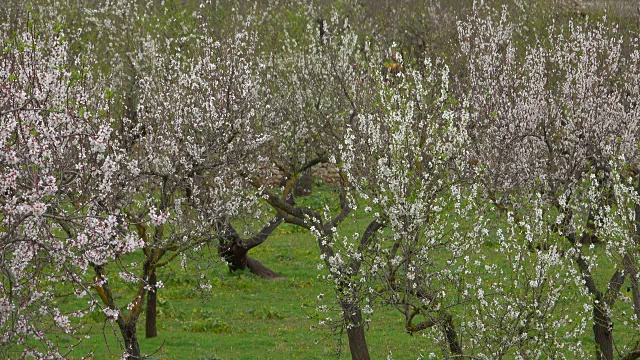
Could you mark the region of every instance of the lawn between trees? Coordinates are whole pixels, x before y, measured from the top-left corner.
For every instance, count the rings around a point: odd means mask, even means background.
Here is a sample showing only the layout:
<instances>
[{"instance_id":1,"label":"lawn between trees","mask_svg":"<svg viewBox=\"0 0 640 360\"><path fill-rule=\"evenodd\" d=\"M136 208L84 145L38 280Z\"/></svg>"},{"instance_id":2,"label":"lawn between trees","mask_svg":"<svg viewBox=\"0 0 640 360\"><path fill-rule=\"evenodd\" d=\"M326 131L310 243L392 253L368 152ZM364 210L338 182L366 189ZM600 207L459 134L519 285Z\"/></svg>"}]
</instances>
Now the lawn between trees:
<instances>
[{"instance_id":1,"label":"lawn between trees","mask_svg":"<svg viewBox=\"0 0 640 360\"><path fill-rule=\"evenodd\" d=\"M255 249L254 255L285 278L281 280L272 281L261 278L247 271L230 274L222 264L206 273L212 285L211 291L198 291L198 280L175 263L163 270L159 275L165 281L165 288L158 290L158 338L144 339L144 333L140 333L140 345L143 353L152 354L151 359L284 359L288 358L305 359L335 358L338 351L336 337L320 325L315 308L325 302L318 301L318 296L330 294L331 288L318 278L319 253L313 236L290 225L282 225L270 238L266 244ZM419 336L411 337L405 333L402 319L394 312L382 311L370 327L372 356L385 358L391 350L397 358L412 357L424 348L424 342ZM98 311L89 317L92 330L89 339L84 340L70 358L78 358L93 351L95 359L120 358L119 347L110 326L104 327L103 315ZM343 338L341 350L344 357L350 354ZM110 354L105 344L103 329L114 354ZM331 191L315 189L314 196ZM142 320L138 325L144 329Z\"/></svg>"},{"instance_id":2,"label":"lawn between trees","mask_svg":"<svg viewBox=\"0 0 640 360\"><path fill-rule=\"evenodd\" d=\"M317 297L331 293L331 288L320 277L317 267L321 264L315 239L308 233L294 226L285 224L278 228L265 244L255 249L254 255L285 278L275 281L264 279L247 271L230 273L222 263L206 272L212 286L210 290L199 290L200 280L182 268L177 262L163 269L159 276L165 281L165 288L158 290L158 337L149 339L140 334L140 348L153 359L180 359L189 358L201 360L222 359L317 359L336 358L340 352L347 359L350 355L344 338L337 343L339 334L332 334L320 325L316 307L325 303ZM434 353L436 359L448 356L438 346L434 346L423 336L410 334L405 327L404 315L393 309L380 307L373 313L367 332L372 358L386 358L391 355L395 359L429 358ZM120 359L119 344L114 335L114 329L103 321L104 315L98 310L88 316L88 324L91 328L88 339L83 340L69 357L78 359L92 352L94 359ZM482 254L504 269L510 268L497 244L498 238L486 242L482 248ZM579 287L572 287L558 306L566 316L573 316L576 309L574 299L580 297ZM300 201L319 204L335 191L332 187L316 182L313 195ZM345 231L356 231L367 223L368 214L360 211L344 223ZM596 347L593 338L587 333L574 340L583 342L586 347ZM611 267L596 280L603 285L613 272ZM621 332L624 341L633 341L633 332ZM113 284L120 289L118 293L127 288L127 283ZM509 306L508 299L497 297L498 301ZM137 261L135 254L125 261ZM603 252L602 247L596 247L593 252ZM144 328L141 320L137 326ZM487 275L485 281L492 281Z\"/></svg>"}]
</instances>

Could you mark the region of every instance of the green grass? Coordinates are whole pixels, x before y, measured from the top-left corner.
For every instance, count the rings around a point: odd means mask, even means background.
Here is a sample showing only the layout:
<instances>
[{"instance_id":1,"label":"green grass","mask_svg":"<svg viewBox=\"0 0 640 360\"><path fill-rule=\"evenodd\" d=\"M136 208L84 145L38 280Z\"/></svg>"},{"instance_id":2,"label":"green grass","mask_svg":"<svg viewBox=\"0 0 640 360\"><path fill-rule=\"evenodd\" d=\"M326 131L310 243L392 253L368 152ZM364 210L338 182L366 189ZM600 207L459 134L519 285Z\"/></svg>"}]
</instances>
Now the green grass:
<instances>
[{"instance_id":1,"label":"green grass","mask_svg":"<svg viewBox=\"0 0 640 360\"><path fill-rule=\"evenodd\" d=\"M332 288L320 279L317 267L321 262L315 239L307 232L285 223L264 244L251 251L250 255L283 276L285 280L267 281L247 272L231 274L219 264L206 271L206 275L212 286L211 292L198 292L197 276L182 269L178 260L159 270L158 277L166 286L159 291L158 312L158 338L146 339L144 332L144 312L138 321L138 337L143 354L151 355L151 359L190 359L194 360L231 359L336 359L339 341L328 328L319 326L315 309L318 304L317 296L323 292L327 301L331 300ZM405 332L403 315L393 309L376 309L367 336L372 359L386 358L391 350L395 359L416 359L422 354L439 353L438 347L420 335L410 336ZM94 359L118 359L121 352L113 333L112 326L117 330L117 325L104 321L104 316L99 310L89 316L90 335L71 354L70 358L79 358L92 352ZM369 220L361 211L341 225L340 233L344 235L363 231ZM494 242L488 241L483 247L482 253L503 268L507 263ZM131 285L127 286L113 279L112 286L116 291L117 303L121 306L131 299L133 293ZM312 196L301 200L314 208L325 198L333 196L329 189L323 187ZM598 287L603 290L613 270L604 264L596 271ZM638 335L623 330L615 332L617 339L626 338L621 343L629 343ZM564 312L573 312L571 295L578 291L569 288L569 298L559 306ZM587 349L594 347L589 325L582 341ZM340 349L344 358L350 358L345 334ZM133 254L125 263L136 260L141 255ZM111 278L117 278L118 268L112 268ZM601 253L603 249L596 246L594 253ZM619 301L615 307L628 307ZM211 258L211 264L216 265L216 260Z\"/></svg>"},{"instance_id":2,"label":"green grass","mask_svg":"<svg viewBox=\"0 0 640 360\"><path fill-rule=\"evenodd\" d=\"M143 354L153 354L152 359L317 359L336 358L338 340L329 329L318 325L315 308L319 303L316 297L322 292L327 299L333 292L318 276L317 265L321 262L315 240L310 234L290 225L283 225L261 246L251 251L251 255L287 279L274 281L264 280L249 273L229 274L226 268L218 267L209 271L208 277L213 287L210 293L202 293L196 290L196 279L181 269L178 261L159 271L158 278L166 284L159 292L158 315L158 338L146 339L144 332L144 312L138 322L138 337ZM416 358L426 345L420 336L408 336L404 330L403 319L393 310L375 313L367 338L373 358L386 358L391 350L396 358ZM72 358L79 358L91 352L95 353L93 359L118 359L120 354L110 323L105 324L101 313L97 312L91 316L90 338L84 340L72 353ZM366 220L354 218L348 227L362 227ZM343 357L349 358L345 334L342 347ZM119 301L126 301L132 295L130 290Z\"/></svg>"}]
</instances>

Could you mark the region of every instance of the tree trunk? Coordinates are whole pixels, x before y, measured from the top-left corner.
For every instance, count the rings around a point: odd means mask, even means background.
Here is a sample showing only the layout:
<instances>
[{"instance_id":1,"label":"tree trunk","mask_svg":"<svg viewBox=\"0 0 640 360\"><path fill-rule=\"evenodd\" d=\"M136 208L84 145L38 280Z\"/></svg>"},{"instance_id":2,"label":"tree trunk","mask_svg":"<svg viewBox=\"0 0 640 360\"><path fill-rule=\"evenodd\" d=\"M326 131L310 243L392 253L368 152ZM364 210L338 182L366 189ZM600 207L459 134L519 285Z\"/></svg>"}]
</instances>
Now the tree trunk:
<instances>
[{"instance_id":1,"label":"tree trunk","mask_svg":"<svg viewBox=\"0 0 640 360\"><path fill-rule=\"evenodd\" d=\"M146 305L145 332L145 338L152 338L157 337L157 293L158 289L156 287L157 278L155 269L152 269L149 278L149 285L151 289L148 293L147 301Z\"/></svg>"},{"instance_id":2,"label":"tree trunk","mask_svg":"<svg viewBox=\"0 0 640 360\"><path fill-rule=\"evenodd\" d=\"M577 263L582 273L584 283L590 294L594 297L593 312L593 319L594 323L593 327L594 337L596 344L596 358L600 360L613 360L614 356L614 349L612 332L613 328L613 323L610 317L607 313L607 309L612 308L618 296L625 279L626 275L625 271L618 269L612 276L608 283L607 289L605 293L599 291L589 269L589 265L580 253L576 258Z\"/></svg>"},{"instance_id":3,"label":"tree trunk","mask_svg":"<svg viewBox=\"0 0 640 360\"><path fill-rule=\"evenodd\" d=\"M128 355L126 359L129 360L137 360L141 359L141 353L137 338L136 327L136 322L130 323L131 322L118 321L118 324L124 339L126 351Z\"/></svg>"},{"instance_id":4,"label":"tree trunk","mask_svg":"<svg viewBox=\"0 0 640 360\"><path fill-rule=\"evenodd\" d=\"M445 335L449 349L452 355L462 355L462 349L458 341L457 333L454 326L452 316L446 313L443 320L442 329Z\"/></svg>"},{"instance_id":5,"label":"tree trunk","mask_svg":"<svg viewBox=\"0 0 640 360\"><path fill-rule=\"evenodd\" d=\"M603 299L596 296L597 303L594 304L593 312L594 320L593 330L596 343L596 357L600 360L613 360L614 356L612 329L612 321L603 308Z\"/></svg>"},{"instance_id":6,"label":"tree trunk","mask_svg":"<svg viewBox=\"0 0 640 360\"><path fill-rule=\"evenodd\" d=\"M228 263L229 269L231 272L248 269L252 273L263 278L271 280L276 279L282 279L283 277L262 264L257 260L248 256L248 251L234 244L226 248L222 245L219 249L219 253L224 260Z\"/></svg>"},{"instance_id":7,"label":"tree trunk","mask_svg":"<svg viewBox=\"0 0 640 360\"><path fill-rule=\"evenodd\" d=\"M119 313L116 321L121 332L125 344L125 350L127 354L126 360L134 360L141 359L141 353L137 338L137 333L136 324L140 314L146 291L143 283L140 283L137 295L132 303L133 305L128 316ZM103 279L103 281L94 285L97 292L103 303L111 310L117 310L112 292L108 282L104 274L104 266L100 265L94 265L94 269L96 273L96 279ZM147 275L148 263L144 264L144 273Z\"/></svg>"},{"instance_id":8,"label":"tree trunk","mask_svg":"<svg viewBox=\"0 0 640 360\"><path fill-rule=\"evenodd\" d=\"M627 290L632 292L632 301L634 309L634 313L636 317L640 319L640 290L638 278L639 274L638 266L634 257L627 253L623 258L624 266L625 270L629 276L631 285Z\"/></svg>"},{"instance_id":9,"label":"tree trunk","mask_svg":"<svg viewBox=\"0 0 640 360\"><path fill-rule=\"evenodd\" d=\"M263 278L271 280L276 279L285 279L275 272L265 266L257 260L246 255L245 256L245 263L248 269L254 274Z\"/></svg>"},{"instance_id":10,"label":"tree trunk","mask_svg":"<svg viewBox=\"0 0 640 360\"><path fill-rule=\"evenodd\" d=\"M272 220L263 227L257 235L247 239L242 238L228 221L222 222L223 230L223 236L220 244L218 248L218 253L227 263L231 272L239 270L249 269L252 273L266 279L282 279L282 277L262 264L257 260L252 258L247 255L248 251L264 242L270 235L283 221L282 216L276 215Z\"/></svg>"},{"instance_id":11,"label":"tree trunk","mask_svg":"<svg viewBox=\"0 0 640 360\"><path fill-rule=\"evenodd\" d=\"M312 171L310 167L303 172L298 180L294 186L294 196L307 196L312 194L312 188L313 184L312 177Z\"/></svg>"},{"instance_id":12,"label":"tree trunk","mask_svg":"<svg viewBox=\"0 0 640 360\"><path fill-rule=\"evenodd\" d=\"M589 211L588 217L586 225L587 231L583 232L582 237L581 235L580 242L583 244L595 244L600 242L596 234L597 228L596 230L595 222L596 220L593 211Z\"/></svg>"},{"instance_id":13,"label":"tree trunk","mask_svg":"<svg viewBox=\"0 0 640 360\"><path fill-rule=\"evenodd\" d=\"M349 304L343 304L342 308L347 326L347 333L350 351L353 360L370 360L370 357L365 335L364 323L362 320L362 314L359 307Z\"/></svg>"}]
</instances>

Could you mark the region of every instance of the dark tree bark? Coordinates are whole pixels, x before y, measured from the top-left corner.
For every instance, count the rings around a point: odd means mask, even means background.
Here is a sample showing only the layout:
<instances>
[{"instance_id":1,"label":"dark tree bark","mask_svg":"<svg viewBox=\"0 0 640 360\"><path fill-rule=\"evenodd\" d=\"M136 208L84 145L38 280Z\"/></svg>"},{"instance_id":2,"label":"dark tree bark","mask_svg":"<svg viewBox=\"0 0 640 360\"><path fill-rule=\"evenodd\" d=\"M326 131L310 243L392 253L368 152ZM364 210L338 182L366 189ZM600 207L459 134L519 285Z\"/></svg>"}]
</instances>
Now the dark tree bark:
<instances>
[{"instance_id":1,"label":"dark tree bark","mask_svg":"<svg viewBox=\"0 0 640 360\"><path fill-rule=\"evenodd\" d=\"M618 269L612 276L608 283L607 289L605 293L597 289L595 282L591 273L587 262L579 255L576 260L581 271L586 286L590 294L594 295L593 314L593 319L594 323L593 328L596 345L596 357L601 360L614 360L614 348L612 331L613 329L613 323L610 317L607 313L607 309L613 306L619 294L626 275L625 272Z\"/></svg>"},{"instance_id":2,"label":"dark tree bark","mask_svg":"<svg viewBox=\"0 0 640 360\"><path fill-rule=\"evenodd\" d=\"M631 290L632 294L632 300L635 314L638 319L640 319L640 290L638 278L638 274L639 270L634 258L628 254L623 258L625 270L629 276L631 285L629 290Z\"/></svg>"},{"instance_id":3,"label":"dark tree bark","mask_svg":"<svg viewBox=\"0 0 640 360\"><path fill-rule=\"evenodd\" d=\"M254 274L266 279L282 279L285 278L270 269L255 259L245 255L245 259L247 268Z\"/></svg>"},{"instance_id":4,"label":"dark tree bark","mask_svg":"<svg viewBox=\"0 0 640 360\"><path fill-rule=\"evenodd\" d=\"M131 323L131 321L120 320L117 322L123 337L125 343L125 347L128 355L126 360L136 360L141 359L141 353L137 337L136 324L135 322Z\"/></svg>"},{"instance_id":5,"label":"dark tree bark","mask_svg":"<svg viewBox=\"0 0 640 360\"><path fill-rule=\"evenodd\" d=\"M257 260L248 256L247 254L247 250L233 243L230 247L226 248L221 246L219 249L219 254L228 263L229 269L232 272L248 269L252 273L266 279L280 279L283 277L278 274L261 263Z\"/></svg>"},{"instance_id":6,"label":"dark tree bark","mask_svg":"<svg viewBox=\"0 0 640 360\"><path fill-rule=\"evenodd\" d=\"M281 276L264 265L257 260L248 256L249 250L263 243L270 235L283 221L282 217L276 216L254 237L247 239L242 239L237 232L229 222L222 224L223 228L221 243L218 249L218 254L227 262L231 272L247 269L256 275L266 279L281 279Z\"/></svg>"},{"instance_id":7,"label":"dark tree bark","mask_svg":"<svg viewBox=\"0 0 640 360\"><path fill-rule=\"evenodd\" d=\"M145 338L152 338L157 337L157 293L158 289L156 287L157 278L155 269L152 269L149 278L149 285L152 290L148 293L146 306L145 323Z\"/></svg>"},{"instance_id":8,"label":"dark tree bark","mask_svg":"<svg viewBox=\"0 0 640 360\"><path fill-rule=\"evenodd\" d=\"M343 302L339 304L344 314L344 320L347 327L347 335L352 359L357 360L369 360L370 356L366 340L364 324L360 305L348 302ZM368 225L360 239L358 250L364 252L375 236L376 232L383 227L383 224L375 220ZM328 258L334 255L333 249L323 244L319 238L319 245L321 250ZM361 266L361 260L352 259L349 265L353 274L358 272ZM327 237L332 237L334 224L329 223L322 228ZM343 211L334 220L338 219L343 215L350 211L344 202L344 199L341 199Z\"/></svg>"},{"instance_id":9,"label":"dark tree bark","mask_svg":"<svg viewBox=\"0 0 640 360\"><path fill-rule=\"evenodd\" d=\"M595 341L596 341L596 355L598 359L609 360L613 360L614 348L613 350L612 323L610 318L602 308L601 303L602 299L595 299L598 300L599 304L594 304L593 312L594 322L593 328Z\"/></svg>"},{"instance_id":10,"label":"dark tree bark","mask_svg":"<svg viewBox=\"0 0 640 360\"><path fill-rule=\"evenodd\" d=\"M342 308L345 314L345 321L347 325L347 333L351 355L353 360L370 360L370 357L366 340L364 325L360 308L349 304L342 304Z\"/></svg>"},{"instance_id":11,"label":"dark tree bark","mask_svg":"<svg viewBox=\"0 0 640 360\"><path fill-rule=\"evenodd\" d=\"M451 354L456 355L462 355L462 348L458 341L457 333L454 325L452 316L448 314L444 314L442 324L441 326L446 338L447 343L449 347Z\"/></svg>"},{"instance_id":12,"label":"dark tree bark","mask_svg":"<svg viewBox=\"0 0 640 360\"><path fill-rule=\"evenodd\" d=\"M589 265L582 255L581 252L574 258L581 272L584 284L588 291L594 297L593 310L593 324L594 339L596 343L596 358L600 360L613 360L614 356L613 329L613 323L611 318L607 313L607 309L613 307L619 295L627 273L627 265L623 263L623 269L617 269L610 279L604 292L597 288L593 275L591 273ZM577 238L576 234L570 234L565 238L573 245L582 240ZM568 212L569 216L565 217L564 224L566 227L570 222L572 217L570 212ZM560 204L556 203L556 206L561 209ZM625 253L625 259L630 255ZM636 208L636 214L640 209Z\"/></svg>"},{"instance_id":13,"label":"dark tree bark","mask_svg":"<svg viewBox=\"0 0 640 360\"><path fill-rule=\"evenodd\" d=\"M604 294L599 291L592 291L590 290L595 289L593 279L589 278L587 282L590 292L595 296L593 315L594 326L593 324L594 337L596 344L596 354L598 359L609 360L614 360L614 347L612 329L613 331L613 323L611 318L607 313L607 309L613 306L619 294L625 278L625 272L617 270L609 281L607 290Z\"/></svg>"},{"instance_id":14,"label":"dark tree bark","mask_svg":"<svg viewBox=\"0 0 640 360\"><path fill-rule=\"evenodd\" d=\"M638 275L639 271L636 258L631 254L627 253L624 257L623 261L625 270L629 276L631 284L632 298L633 302L634 312L637 318L640 318L640 292ZM640 204L635 204L635 235L634 239L636 246L640 241ZM631 360L640 359L640 346L636 346L636 348L629 352L629 353L622 357L622 360ZM640 193L640 180L636 185L635 190ZM634 175L638 178L638 173Z\"/></svg>"},{"instance_id":15,"label":"dark tree bark","mask_svg":"<svg viewBox=\"0 0 640 360\"><path fill-rule=\"evenodd\" d=\"M126 315L119 311L116 321L124 341L125 349L127 353L127 360L134 360L141 359L141 353L137 337L137 330L136 326L142 307L146 293L145 285L142 281L138 287L138 291L132 303L133 305L128 315ZM102 301L109 309L118 310L115 304L114 298L108 280L103 280L95 285L94 287ZM96 279L107 279L104 275L104 267L100 265L95 265L94 269L96 273ZM149 265L145 263L145 279L148 275L147 270Z\"/></svg>"},{"instance_id":16,"label":"dark tree bark","mask_svg":"<svg viewBox=\"0 0 640 360\"><path fill-rule=\"evenodd\" d=\"M595 244L600 242L596 234L595 216L593 212L594 211L590 211L588 215L587 224L586 222L586 227L588 231L583 232L580 241L583 244Z\"/></svg>"},{"instance_id":17,"label":"dark tree bark","mask_svg":"<svg viewBox=\"0 0 640 360\"><path fill-rule=\"evenodd\" d=\"M294 196L307 196L312 194L313 183L312 176L312 168L309 168L303 172L300 176L294 187Z\"/></svg>"},{"instance_id":18,"label":"dark tree bark","mask_svg":"<svg viewBox=\"0 0 640 360\"><path fill-rule=\"evenodd\" d=\"M640 296L639 271L637 261L637 252L635 256L628 254L624 257L625 269L628 273L631 281L631 287L635 314L638 319L640 319ZM634 239L636 247L640 244L640 204L635 204L635 217L636 221L635 226L635 235ZM635 188L636 192L640 192L640 178Z\"/></svg>"}]
</instances>

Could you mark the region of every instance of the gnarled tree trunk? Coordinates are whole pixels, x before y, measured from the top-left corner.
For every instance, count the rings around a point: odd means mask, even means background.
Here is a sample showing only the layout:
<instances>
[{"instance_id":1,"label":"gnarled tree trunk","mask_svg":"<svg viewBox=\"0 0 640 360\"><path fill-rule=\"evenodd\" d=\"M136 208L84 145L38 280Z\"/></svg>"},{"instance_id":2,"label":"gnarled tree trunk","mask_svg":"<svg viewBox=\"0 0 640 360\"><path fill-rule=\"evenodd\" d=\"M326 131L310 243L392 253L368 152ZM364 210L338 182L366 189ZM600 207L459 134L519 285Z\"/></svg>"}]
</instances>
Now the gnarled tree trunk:
<instances>
[{"instance_id":1,"label":"gnarled tree trunk","mask_svg":"<svg viewBox=\"0 0 640 360\"><path fill-rule=\"evenodd\" d=\"M234 271L248 269L253 273L265 279L281 279L281 276L264 265L257 260L248 256L249 250L263 243L268 237L283 221L282 217L276 216L254 237L247 239L241 238L237 232L229 222L222 224L224 230L221 242L218 248L218 253L228 264L230 271Z\"/></svg>"},{"instance_id":2,"label":"gnarled tree trunk","mask_svg":"<svg viewBox=\"0 0 640 360\"><path fill-rule=\"evenodd\" d=\"M219 255L227 262L231 272L248 269L252 273L266 279L280 279L283 277L278 274L261 263L257 260L248 256L247 254L248 250L234 243L227 247L221 246L219 249Z\"/></svg>"}]
</instances>

